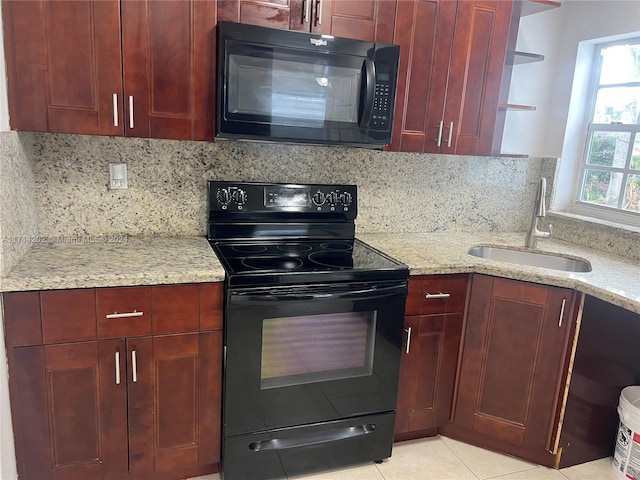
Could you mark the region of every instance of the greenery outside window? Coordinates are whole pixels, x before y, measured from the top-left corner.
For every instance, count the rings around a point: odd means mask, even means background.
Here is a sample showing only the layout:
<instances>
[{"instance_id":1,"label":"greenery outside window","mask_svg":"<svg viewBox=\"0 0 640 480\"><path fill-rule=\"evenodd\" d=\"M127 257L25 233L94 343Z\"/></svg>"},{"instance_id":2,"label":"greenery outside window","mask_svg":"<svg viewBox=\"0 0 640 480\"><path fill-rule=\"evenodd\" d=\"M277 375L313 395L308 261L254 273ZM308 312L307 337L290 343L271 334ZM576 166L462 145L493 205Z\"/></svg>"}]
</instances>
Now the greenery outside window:
<instances>
[{"instance_id":1,"label":"greenery outside window","mask_svg":"<svg viewBox=\"0 0 640 480\"><path fill-rule=\"evenodd\" d=\"M597 63L585 152L578 181L576 201L578 207L589 207L597 216L608 217L611 212L618 212L626 216L630 223L637 223L640 218L640 41L636 40L632 42L628 41L600 45L596 52Z\"/></svg>"}]
</instances>

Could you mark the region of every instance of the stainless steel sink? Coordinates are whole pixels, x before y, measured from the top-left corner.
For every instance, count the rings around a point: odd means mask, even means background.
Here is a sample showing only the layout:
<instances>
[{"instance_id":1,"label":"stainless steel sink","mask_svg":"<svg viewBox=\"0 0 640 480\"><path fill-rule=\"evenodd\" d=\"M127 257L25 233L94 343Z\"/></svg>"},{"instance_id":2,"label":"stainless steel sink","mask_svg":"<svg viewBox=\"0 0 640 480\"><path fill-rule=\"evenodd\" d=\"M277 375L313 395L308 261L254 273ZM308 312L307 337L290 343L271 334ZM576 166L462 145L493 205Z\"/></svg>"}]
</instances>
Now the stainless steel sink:
<instances>
[{"instance_id":1,"label":"stainless steel sink","mask_svg":"<svg viewBox=\"0 0 640 480\"><path fill-rule=\"evenodd\" d=\"M468 251L468 254L485 259L537 267L573 272L591 272L591 266L588 261L575 258L569 258L551 254L518 250L505 247L496 247L479 245L471 247Z\"/></svg>"}]
</instances>

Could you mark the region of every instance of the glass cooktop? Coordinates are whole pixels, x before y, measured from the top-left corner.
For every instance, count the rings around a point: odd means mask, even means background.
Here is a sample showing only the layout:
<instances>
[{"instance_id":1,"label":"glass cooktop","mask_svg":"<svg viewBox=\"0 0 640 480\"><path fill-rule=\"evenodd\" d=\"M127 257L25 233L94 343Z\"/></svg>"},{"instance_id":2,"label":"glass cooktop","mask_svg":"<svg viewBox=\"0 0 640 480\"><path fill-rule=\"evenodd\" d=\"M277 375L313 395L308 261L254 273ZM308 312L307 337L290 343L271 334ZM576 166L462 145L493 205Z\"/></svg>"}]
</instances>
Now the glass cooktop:
<instances>
[{"instance_id":1,"label":"glass cooktop","mask_svg":"<svg viewBox=\"0 0 640 480\"><path fill-rule=\"evenodd\" d=\"M246 283L238 278L242 276L253 277L261 277L264 283L284 283L301 281L303 275L314 277L303 281L316 280L316 275L343 272L339 279L344 281L346 276L353 280L378 280L382 274L385 278L395 272L406 275L407 267L358 240L316 240L253 242L214 241L210 242L230 278L235 278L236 283Z\"/></svg>"}]
</instances>

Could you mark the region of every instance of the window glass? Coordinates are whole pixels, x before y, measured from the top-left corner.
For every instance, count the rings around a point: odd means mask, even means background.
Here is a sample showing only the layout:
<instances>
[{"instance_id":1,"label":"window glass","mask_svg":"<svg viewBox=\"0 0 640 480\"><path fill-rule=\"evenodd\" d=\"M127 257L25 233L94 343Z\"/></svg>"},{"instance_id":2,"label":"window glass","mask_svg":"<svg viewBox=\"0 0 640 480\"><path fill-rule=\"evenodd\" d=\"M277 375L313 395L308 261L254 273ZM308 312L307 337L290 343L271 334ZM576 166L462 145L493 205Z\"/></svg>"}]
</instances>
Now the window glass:
<instances>
[{"instance_id":1,"label":"window glass","mask_svg":"<svg viewBox=\"0 0 640 480\"><path fill-rule=\"evenodd\" d=\"M596 49L597 69L593 91L592 104L586 147L579 178L576 199L576 204L595 208L591 212L596 216L607 218L607 211L614 209L627 215L640 215L640 44L637 39L633 41L605 44ZM630 223L637 223L638 218L629 217Z\"/></svg>"}]
</instances>

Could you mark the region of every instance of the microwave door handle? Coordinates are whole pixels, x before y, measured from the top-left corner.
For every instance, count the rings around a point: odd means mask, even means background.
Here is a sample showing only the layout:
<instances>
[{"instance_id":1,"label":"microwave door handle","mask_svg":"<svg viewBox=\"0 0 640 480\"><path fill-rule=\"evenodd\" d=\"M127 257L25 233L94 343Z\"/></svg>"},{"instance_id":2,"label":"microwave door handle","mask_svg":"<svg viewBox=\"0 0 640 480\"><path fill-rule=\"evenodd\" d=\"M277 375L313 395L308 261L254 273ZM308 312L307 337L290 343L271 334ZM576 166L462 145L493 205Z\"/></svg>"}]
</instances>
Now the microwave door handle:
<instances>
[{"instance_id":1,"label":"microwave door handle","mask_svg":"<svg viewBox=\"0 0 640 480\"><path fill-rule=\"evenodd\" d=\"M364 60L364 67L366 79L365 84L365 99L361 117L358 125L362 128L366 128L369 126L373 112L373 105L375 97L375 66L374 61L368 58Z\"/></svg>"}]
</instances>

